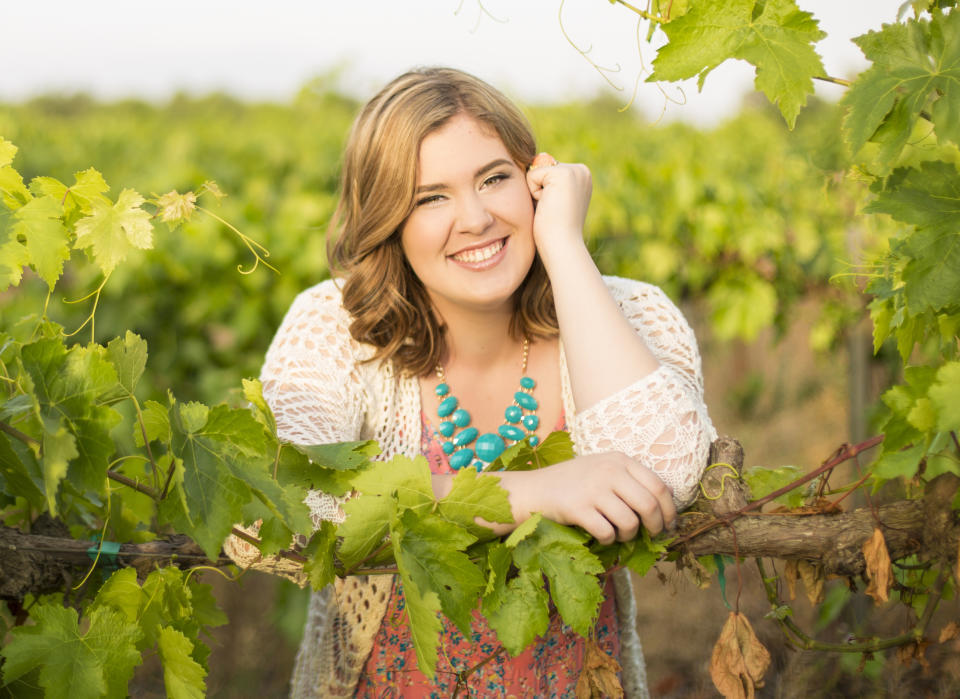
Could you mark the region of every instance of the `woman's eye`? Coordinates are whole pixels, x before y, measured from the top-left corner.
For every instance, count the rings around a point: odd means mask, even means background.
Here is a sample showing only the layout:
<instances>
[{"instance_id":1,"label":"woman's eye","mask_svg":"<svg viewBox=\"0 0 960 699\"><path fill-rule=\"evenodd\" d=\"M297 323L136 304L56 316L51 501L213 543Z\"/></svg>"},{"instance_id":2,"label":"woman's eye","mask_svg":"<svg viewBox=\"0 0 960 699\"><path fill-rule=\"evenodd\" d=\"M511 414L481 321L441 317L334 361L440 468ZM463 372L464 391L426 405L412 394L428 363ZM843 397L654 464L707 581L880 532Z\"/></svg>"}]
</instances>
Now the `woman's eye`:
<instances>
[{"instance_id":1,"label":"woman's eye","mask_svg":"<svg viewBox=\"0 0 960 699\"><path fill-rule=\"evenodd\" d=\"M437 194L435 195L430 195L422 198L416 201L416 206L420 206L427 205L438 202L442 199L442 195Z\"/></svg>"},{"instance_id":2,"label":"woman's eye","mask_svg":"<svg viewBox=\"0 0 960 699\"><path fill-rule=\"evenodd\" d=\"M497 173L487 178L483 183L483 186L494 185L509 178L509 175L504 173Z\"/></svg>"}]
</instances>

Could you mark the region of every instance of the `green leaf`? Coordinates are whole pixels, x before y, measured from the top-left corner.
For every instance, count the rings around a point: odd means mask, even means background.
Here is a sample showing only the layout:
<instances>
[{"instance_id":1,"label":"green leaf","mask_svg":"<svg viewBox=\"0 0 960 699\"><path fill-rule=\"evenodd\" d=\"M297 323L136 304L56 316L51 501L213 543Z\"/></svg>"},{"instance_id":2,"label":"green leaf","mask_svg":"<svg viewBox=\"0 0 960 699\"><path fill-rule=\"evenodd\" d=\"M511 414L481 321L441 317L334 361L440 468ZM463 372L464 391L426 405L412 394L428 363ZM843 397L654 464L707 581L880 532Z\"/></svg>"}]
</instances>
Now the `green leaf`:
<instances>
[{"instance_id":1,"label":"green leaf","mask_svg":"<svg viewBox=\"0 0 960 699\"><path fill-rule=\"evenodd\" d=\"M147 343L140 337L128 329L123 339L116 338L107 345L107 358L113 365L116 371L120 385L125 389L128 394L133 395L137 384L144 370L147 359Z\"/></svg>"},{"instance_id":2,"label":"green leaf","mask_svg":"<svg viewBox=\"0 0 960 699\"><path fill-rule=\"evenodd\" d=\"M45 429L42 442L43 446L43 458L42 465L47 506L52 516L57 516L57 503L56 498L60 484L67 475L70 461L76 458L79 454L75 437L61 422L55 431L50 431Z\"/></svg>"},{"instance_id":3,"label":"green leaf","mask_svg":"<svg viewBox=\"0 0 960 699\"><path fill-rule=\"evenodd\" d=\"M936 429L941 432L954 431L960 431L960 362L948 362L937 370L936 380L929 389L928 394L929 399L937 414L937 420Z\"/></svg>"},{"instance_id":4,"label":"green leaf","mask_svg":"<svg viewBox=\"0 0 960 699\"><path fill-rule=\"evenodd\" d=\"M437 648L441 626L439 615L440 602L435 592L429 591L424 592L418 589L416 585L404 579L402 584L406 610L410 625L410 632L417 658L418 669L428 677L435 677L437 658Z\"/></svg>"},{"instance_id":5,"label":"green leaf","mask_svg":"<svg viewBox=\"0 0 960 699\"><path fill-rule=\"evenodd\" d=\"M391 538L397 564L406 586L412 581L421 592L432 591L439 598L444 614L455 623L464 635L470 635L471 612L476 606L485 581L480 570L463 551L477 539L463 528L453 525L449 521L430 513L420 515L407 509L391 528Z\"/></svg>"},{"instance_id":6,"label":"green leaf","mask_svg":"<svg viewBox=\"0 0 960 699\"><path fill-rule=\"evenodd\" d=\"M605 570L599 560L585 545L588 539L587 535L579 530L558 524L546 519L540 519L534 536L525 538L516 548L513 558L515 563L520 569L534 576L541 572L546 576L550 584L550 594L563 620L582 636L589 636L603 598L603 592L597 576Z\"/></svg>"},{"instance_id":7,"label":"green leaf","mask_svg":"<svg viewBox=\"0 0 960 699\"><path fill-rule=\"evenodd\" d=\"M428 463L424 457L419 456L413 459L401 455L361 473L356 477L353 484L356 490L365 495L369 494L394 496L402 507L422 509L432 507L434 503L432 477Z\"/></svg>"},{"instance_id":8,"label":"green leaf","mask_svg":"<svg viewBox=\"0 0 960 699\"><path fill-rule=\"evenodd\" d=\"M622 544L621 562L640 576L644 576L667 551L667 543L662 540L652 540L647 530L643 527L639 536L633 540Z\"/></svg>"},{"instance_id":9,"label":"green leaf","mask_svg":"<svg viewBox=\"0 0 960 699\"><path fill-rule=\"evenodd\" d=\"M507 449L490 466L486 472L529 470L534 470L574 458L574 453L572 443L569 433L565 431L555 431L549 435L536 447L532 447L525 441L518 442Z\"/></svg>"},{"instance_id":10,"label":"green leaf","mask_svg":"<svg viewBox=\"0 0 960 699\"><path fill-rule=\"evenodd\" d=\"M929 106L936 132L941 139L960 144L960 14L952 12L946 15L935 13L931 19L884 25L880 31L870 32L853 40L874 65L858 77L842 101L850 109L844 123L847 139L855 153L886 123L892 124L894 134L893 143L888 145L890 157L895 158L906 143L921 112Z\"/></svg>"},{"instance_id":11,"label":"green leaf","mask_svg":"<svg viewBox=\"0 0 960 699\"><path fill-rule=\"evenodd\" d=\"M334 549L337 538L337 527L329 521L322 521L318 530L314 532L308 544L302 553L310 559L304 564L304 571L308 576L311 587L315 590L319 590L334 581L336 574L333 562Z\"/></svg>"},{"instance_id":12,"label":"green leaf","mask_svg":"<svg viewBox=\"0 0 960 699\"><path fill-rule=\"evenodd\" d=\"M937 311L957 303L960 298L960 174L954 165L946 162L926 162L918 169L901 169L894 172L886 189L878 193L877 198L866 207L864 211L885 213L902 222L915 225L917 230L907 238L902 248L909 256L902 273L906 286L904 290L909 310L913 313L919 313L927 309Z\"/></svg>"},{"instance_id":13,"label":"green leaf","mask_svg":"<svg viewBox=\"0 0 960 699\"><path fill-rule=\"evenodd\" d=\"M92 201L92 213L75 224L76 238L75 247L79 249L92 247L94 259L106 275L134 249L150 249L152 245L152 226L149 213L140 208L144 201L143 197L133 190L125 189L120 194L115 205L98 200Z\"/></svg>"},{"instance_id":14,"label":"green leaf","mask_svg":"<svg viewBox=\"0 0 960 699\"><path fill-rule=\"evenodd\" d=\"M14 639L0 650L6 661L2 667L6 684L39 666L40 683L49 699L80 699L105 697L126 697L127 685L141 657L135 646L140 634L139 628L125 620L122 614L111 609L99 608L90 613L90 626L85 634L80 634L76 610L52 602L35 605L30 612L37 625L15 628L11 633Z\"/></svg>"},{"instance_id":15,"label":"green leaf","mask_svg":"<svg viewBox=\"0 0 960 699\"><path fill-rule=\"evenodd\" d=\"M802 471L794 466L787 465L775 468L770 468L759 466L745 469L742 477L749 487L754 499L759 499L786 486L804 475ZM790 508L802 507L806 498L803 488L801 487L790 491L776 498L775 502Z\"/></svg>"},{"instance_id":16,"label":"green leaf","mask_svg":"<svg viewBox=\"0 0 960 699\"><path fill-rule=\"evenodd\" d=\"M46 500L43 474L34 454L29 447L18 440L9 439L6 435L0 433L0 489L10 494L25 497L32 507L38 510L42 508Z\"/></svg>"},{"instance_id":17,"label":"green leaf","mask_svg":"<svg viewBox=\"0 0 960 699\"><path fill-rule=\"evenodd\" d=\"M163 666L164 682L167 695L170 699L202 699L207 695L205 682L206 670L192 658L194 647L193 643L179 631L168 627L160 630L158 638L158 650Z\"/></svg>"},{"instance_id":18,"label":"green leaf","mask_svg":"<svg viewBox=\"0 0 960 699\"><path fill-rule=\"evenodd\" d=\"M262 385L260 381L256 379L254 380L242 379L243 394L246 400L250 402L254 409L254 414L257 420L267 428L271 434L276 435L276 424L272 411L262 395Z\"/></svg>"},{"instance_id":19,"label":"green leaf","mask_svg":"<svg viewBox=\"0 0 960 699\"><path fill-rule=\"evenodd\" d=\"M380 448L376 441L370 440L307 446L301 445L290 445L307 456L313 464L324 468L336 470L356 470L366 465L372 459L380 453Z\"/></svg>"},{"instance_id":20,"label":"green leaf","mask_svg":"<svg viewBox=\"0 0 960 699\"><path fill-rule=\"evenodd\" d=\"M17 222L13 229L15 236L22 236L33 267L52 291L63 270L63 266L70 256L67 231L62 222L63 208L57 200L49 196L36 198L18 209L15 214Z\"/></svg>"},{"instance_id":21,"label":"green leaf","mask_svg":"<svg viewBox=\"0 0 960 699\"><path fill-rule=\"evenodd\" d=\"M534 573L522 569L519 574L508 582L503 591L484 600L483 611L491 628L497 633L498 638L511 655L516 656L547 630L549 623L548 597L544 589L543 576L538 572ZM499 604L493 605L495 599Z\"/></svg>"},{"instance_id":22,"label":"green leaf","mask_svg":"<svg viewBox=\"0 0 960 699\"><path fill-rule=\"evenodd\" d=\"M899 478L911 479L915 476L920 462L926 451L924 444L917 444L909 448L902 450L883 453L874 465L872 469L875 479L888 480Z\"/></svg>"},{"instance_id":23,"label":"green leaf","mask_svg":"<svg viewBox=\"0 0 960 699\"><path fill-rule=\"evenodd\" d=\"M1 137L0 138L0 167L11 164L18 150L18 148L11 142Z\"/></svg>"},{"instance_id":24,"label":"green leaf","mask_svg":"<svg viewBox=\"0 0 960 699\"><path fill-rule=\"evenodd\" d=\"M137 581L137 573L135 568L124 568L114 572L106 582L102 585L88 611L92 611L101 607L111 608L121 613L128 622L139 622L140 611L143 600L143 594L140 586Z\"/></svg>"},{"instance_id":25,"label":"green leaf","mask_svg":"<svg viewBox=\"0 0 960 699\"><path fill-rule=\"evenodd\" d=\"M8 240L0 246L0 293L10 286L18 286L21 280L23 267L30 263L30 254L25 246L15 240Z\"/></svg>"},{"instance_id":26,"label":"green leaf","mask_svg":"<svg viewBox=\"0 0 960 699\"><path fill-rule=\"evenodd\" d=\"M745 60L756 67L756 86L777 106L792 129L798 113L813 90L812 77L825 75L825 69L812 45L825 36L810 13L800 11L793 0L699 0L686 14L660 26L670 41L659 52L653 63L654 71L646 80L654 82L683 80L699 74L699 83L701 87L708 73L725 60L736 57Z\"/></svg>"},{"instance_id":27,"label":"green leaf","mask_svg":"<svg viewBox=\"0 0 960 699\"><path fill-rule=\"evenodd\" d=\"M15 210L30 200L31 196L24 183L21 175L10 165L18 149L14 144L0 137L0 198L9 209Z\"/></svg>"},{"instance_id":28,"label":"green leaf","mask_svg":"<svg viewBox=\"0 0 960 699\"><path fill-rule=\"evenodd\" d=\"M504 543L509 548L514 548L520 543L535 532L541 520L543 519L541 513L533 513L531 516L515 528L507 538Z\"/></svg>"},{"instance_id":29,"label":"green leaf","mask_svg":"<svg viewBox=\"0 0 960 699\"><path fill-rule=\"evenodd\" d=\"M488 522L510 523L514 521L507 491L499 485L500 478L493 474L479 474L473 469L462 469L453 478L451 492L438 502L438 511L440 516L458 524L477 536L490 536L491 532L490 528L476 524L474 520L477 516Z\"/></svg>"},{"instance_id":30,"label":"green leaf","mask_svg":"<svg viewBox=\"0 0 960 699\"><path fill-rule=\"evenodd\" d=\"M144 403L141 411L148 442L156 441L165 442L169 441L171 437L171 428L169 416L166 408L156 401L149 400ZM143 433L139 424L135 424L133 430L135 444L139 447L144 447Z\"/></svg>"}]
</instances>

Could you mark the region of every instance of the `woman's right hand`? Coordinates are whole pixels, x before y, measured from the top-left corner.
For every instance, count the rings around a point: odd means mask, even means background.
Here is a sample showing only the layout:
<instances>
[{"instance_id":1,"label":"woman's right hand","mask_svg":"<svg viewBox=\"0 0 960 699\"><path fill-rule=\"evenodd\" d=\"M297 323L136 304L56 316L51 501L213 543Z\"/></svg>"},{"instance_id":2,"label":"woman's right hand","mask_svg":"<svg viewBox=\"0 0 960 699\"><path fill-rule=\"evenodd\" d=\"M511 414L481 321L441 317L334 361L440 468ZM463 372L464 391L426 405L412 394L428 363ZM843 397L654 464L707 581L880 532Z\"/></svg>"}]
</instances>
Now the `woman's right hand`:
<instances>
[{"instance_id":1,"label":"woman's right hand","mask_svg":"<svg viewBox=\"0 0 960 699\"><path fill-rule=\"evenodd\" d=\"M579 457L538 470L500 473L501 485L509 491L516 526L536 511L559 524L581 526L602 544L631 540L637 535L641 523L652 536L675 525L677 513L670 490L656 474L635 460L619 452L610 452Z\"/></svg>"}]
</instances>

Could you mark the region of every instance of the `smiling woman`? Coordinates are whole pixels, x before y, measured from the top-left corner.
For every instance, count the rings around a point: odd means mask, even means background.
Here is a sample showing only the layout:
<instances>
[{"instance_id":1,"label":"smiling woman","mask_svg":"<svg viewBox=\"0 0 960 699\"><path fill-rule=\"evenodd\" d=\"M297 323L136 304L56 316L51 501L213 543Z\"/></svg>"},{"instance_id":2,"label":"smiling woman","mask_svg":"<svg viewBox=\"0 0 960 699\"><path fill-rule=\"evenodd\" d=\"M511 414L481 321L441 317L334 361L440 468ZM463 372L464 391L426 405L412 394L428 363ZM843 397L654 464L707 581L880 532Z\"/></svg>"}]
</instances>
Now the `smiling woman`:
<instances>
[{"instance_id":1,"label":"smiling woman","mask_svg":"<svg viewBox=\"0 0 960 699\"><path fill-rule=\"evenodd\" d=\"M445 497L459 468L486 470L508 443L536 445L554 428L570 431L576 457L544 469L497 474L509 498L514 522L489 526L495 534L505 534L537 513L562 524L579 526L601 543L632 540L642 526L653 535L675 524L677 508L691 502L714 431L705 410L696 341L682 316L660 290L643 282L601 277L583 243L583 226L593 184L588 168L540 156L534 168L535 141L518 109L486 83L453 69L426 69L399 76L368 103L357 118L346 148L331 258L337 276L300 294L270 346L262 372L264 394L274 412L281 438L308 445L376 438L383 458L423 455L430 462L435 496ZM468 629L443 619L441 660L432 678L418 672L405 607L405 590L390 576L352 577L314 595L293 681L293 696L449 696L456 686L478 696L573 697L588 641L555 618L543 636L516 658L494 652L499 638L476 610ZM590 638L594 649L619 661L627 697L647 694L629 577L622 571L609 577ZM308 498L316 522L344 520L339 500L314 490Z\"/></svg>"}]
</instances>

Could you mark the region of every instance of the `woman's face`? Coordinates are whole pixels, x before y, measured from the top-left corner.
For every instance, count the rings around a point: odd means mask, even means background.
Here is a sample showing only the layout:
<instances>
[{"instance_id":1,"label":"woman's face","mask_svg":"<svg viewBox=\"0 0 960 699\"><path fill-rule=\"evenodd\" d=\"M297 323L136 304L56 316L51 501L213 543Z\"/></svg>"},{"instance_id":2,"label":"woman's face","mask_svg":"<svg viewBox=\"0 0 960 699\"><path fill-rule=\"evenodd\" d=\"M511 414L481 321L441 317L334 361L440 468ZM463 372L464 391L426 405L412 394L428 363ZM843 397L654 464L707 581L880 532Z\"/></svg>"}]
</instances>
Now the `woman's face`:
<instances>
[{"instance_id":1,"label":"woman's face","mask_svg":"<svg viewBox=\"0 0 960 699\"><path fill-rule=\"evenodd\" d=\"M460 114L426 137L420 147L415 208L401 228L402 248L410 265L427 290L441 317L459 309L480 310L512 310L512 297L526 276L534 260L535 250L532 232L534 208L524 172L514 161L494 130L465 114Z\"/></svg>"}]
</instances>

